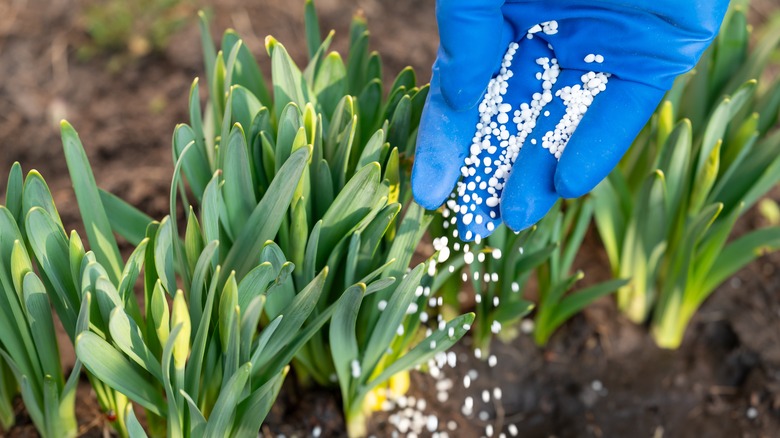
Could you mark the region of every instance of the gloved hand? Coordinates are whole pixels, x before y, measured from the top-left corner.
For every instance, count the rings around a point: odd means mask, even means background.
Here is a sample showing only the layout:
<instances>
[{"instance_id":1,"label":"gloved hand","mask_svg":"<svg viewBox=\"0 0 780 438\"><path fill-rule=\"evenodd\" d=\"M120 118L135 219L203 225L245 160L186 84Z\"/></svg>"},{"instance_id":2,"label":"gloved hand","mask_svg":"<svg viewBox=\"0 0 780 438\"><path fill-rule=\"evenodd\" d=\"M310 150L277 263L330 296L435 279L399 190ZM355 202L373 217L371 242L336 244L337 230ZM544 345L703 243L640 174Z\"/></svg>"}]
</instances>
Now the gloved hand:
<instances>
[{"instance_id":1,"label":"gloved hand","mask_svg":"<svg viewBox=\"0 0 780 438\"><path fill-rule=\"evenodd\" d=\"M728 0L437 0L437 14L441 43L434 67L430 92L421 121L412 179L415 200L426 209L436 209L446 201L463 172L457 204L460 237L468 241L479 235L485 238L502 219L515 232L527 228L541 219L560 197L573 198L588 193L613 169L638 134L678 75L690 71L716 35L728 7ZM523 145L512 163L508 179L495 185L485 184L495 170L507 135L481 125L493 148L483 148L467 167L463 162L486 137L474 137L480 117L480 104L492 122L506 123L507 134ZM587 87L589 71L606 73L595 86L589 108L563 101ZM490 79L511 70L504 95L496 87L491 101L482 102ZM504 56L511 42L519 43L511 60ZM496 97L502 103L507 118L496 112ZM529 104L531 111L516 113L522 103ZM544 105L534 117L533 106ZM566 89L579 83L579 89ZM470 175L468 167L477 167ZM487 192L492 186L496 195Z\"/></svg>"}]
</instances>

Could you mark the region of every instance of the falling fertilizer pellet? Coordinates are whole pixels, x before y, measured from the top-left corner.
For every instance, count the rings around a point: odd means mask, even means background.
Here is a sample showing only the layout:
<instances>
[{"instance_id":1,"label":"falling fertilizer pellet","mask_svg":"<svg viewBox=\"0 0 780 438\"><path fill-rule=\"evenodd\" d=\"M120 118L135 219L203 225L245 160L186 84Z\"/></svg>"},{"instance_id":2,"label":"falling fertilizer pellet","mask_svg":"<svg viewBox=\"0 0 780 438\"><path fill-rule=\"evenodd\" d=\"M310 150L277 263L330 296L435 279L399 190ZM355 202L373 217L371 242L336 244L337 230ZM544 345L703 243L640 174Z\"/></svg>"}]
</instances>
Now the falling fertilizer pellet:
<instances>
[{"instance_id":1,"label":"falling fertilizer pellet","mask_svg":"<svg viewBox=\"0 0 780 438\"><path fill-rule=\"evenodd\" d=\"M361 367L359 361L355 360L354 359L351 363L351 373L353 378L359 378L361 375Z\"/></svg>"}]
</instances>

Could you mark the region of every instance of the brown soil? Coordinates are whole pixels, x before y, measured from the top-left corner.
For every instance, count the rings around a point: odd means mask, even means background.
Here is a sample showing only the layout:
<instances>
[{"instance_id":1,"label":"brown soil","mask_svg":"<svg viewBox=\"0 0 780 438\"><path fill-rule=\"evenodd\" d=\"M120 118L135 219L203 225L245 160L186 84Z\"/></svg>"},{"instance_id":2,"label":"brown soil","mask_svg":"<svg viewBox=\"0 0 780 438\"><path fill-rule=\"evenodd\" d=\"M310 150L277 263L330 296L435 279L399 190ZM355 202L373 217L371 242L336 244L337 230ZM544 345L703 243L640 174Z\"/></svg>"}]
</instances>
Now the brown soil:
<instances>
[{"instance_id":1,"label":"brown soil","mask_svg":"<svg viewBox=\"0 0 780 438\"><path fill-rule=\"evenodd\" d=\"M756 262L716 292L695 318L682 349L672 352L657 349L645 330L630 323L618 313L609 299L602 300L566 325L544 350L538 349L525 334L507 345L496 341L492 349L499 359L495 369L473 358L465 344L455 348L462 365L447 372L456 384L447 403L437 403L431 377L414 373L411 395L428 400L428 411L438 414L441 422L456 421L458 429L449 436L481 436L487 423L460 414L464 397L475 396L478 410L486 410L493 425L517 424L522 437L662 437L780 437L780 254ZM110 69L111 54L80 61L75 52L88 42L80 16L83 6L99 0L0 0L0 168L4 173L14 161L20 161L26 171L35 167L47 178L67 228L81 228L60 145L57 122L66 117L81 134L100 186L119 195L156 217L165 215L171 172L170 136L176 123L186 121L186 97L193 77L203 76L197 26L192 22L176 35L165 52L129 62L119 69ZM387 77L409 64L417 69L421 81L426 81L437 43L432 0L317 0L324 29L337 29L336 49L344 52L350 15L357 8L362 9L370 24L373 48L382 52ZM214 31L234 26L268 71L263 36L271 33L286 45L295 59L304 60L302 0L216 0L208 2L215 18ZM308 436L317 425L323 428L323 437L344 435L339 401L330 391L303 392L289 382L263 429L265 435ZM86 384L81 385L77 407L84 434L102 437L106 424ZM595 237L590 238L581 256L591 279L604 277L604 260ZM502 386L503 402L480 407L479 391ZM20 406L18 426L0 436L36 436ZM371 430L378 436L392 435L384 412L372 419ZM482 375L468 391L459 386L463 374L473 367ZM773 0L754 1L756 20L777 7ZM755 228L760 220L753 214L741 224L744 229ZM0 178L0 193L5 193L5 177Z\"/></svg>"}]
</instances>

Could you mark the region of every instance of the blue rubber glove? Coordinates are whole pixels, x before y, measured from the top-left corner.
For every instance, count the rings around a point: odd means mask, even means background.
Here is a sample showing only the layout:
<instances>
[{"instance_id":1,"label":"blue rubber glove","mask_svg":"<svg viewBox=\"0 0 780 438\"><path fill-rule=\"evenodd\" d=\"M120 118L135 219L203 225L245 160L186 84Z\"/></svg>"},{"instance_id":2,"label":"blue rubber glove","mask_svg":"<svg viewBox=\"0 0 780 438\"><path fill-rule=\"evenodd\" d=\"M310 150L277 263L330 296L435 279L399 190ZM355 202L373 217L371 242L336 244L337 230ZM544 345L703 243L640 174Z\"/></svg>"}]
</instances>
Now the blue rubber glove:
<instances>
[{"instance_id":1,"label":"blue rubber glove","mask_svg":"<svg viewBox=\"0 0 780 438\"><path fill-rule=\"evenodd\" d=\"M566 111L563 101L557 96L544 108L546 116L541 116L520 150L508 179L500 190L500 205L490 208L483 202L460 212L459 229L461 238L471 240L478 235L486 237L502 219L514 231L525 229L540 220L559 198L579 197L590 191L614 168L650 117L677 76L691 70L717 34L728 7L726 0L437 0L437 14L441 43L433 71L430 94L422 117L412 178L413 193L417 203L428 209L437 209L447 200L459 179L473 138L487 84L499 71L509 44L516 41L519 45L509 68L513 75L503 101L512 105L512 112L523 102L530 102L532 94L543 92L538 75L540 58L557 58L561 73L551 92L582 83L582 75L592 71L611 74L605 90L596 96L558 159L542 146L544 135L554 130ZM557 31L539 32L535 24L556 21ZM488 195L477 185L476 191L483 197ZM473 215L482 213L479 224ZM594 62L594 54L601 55L598 62Z\"/></svg>"}]
</instances>

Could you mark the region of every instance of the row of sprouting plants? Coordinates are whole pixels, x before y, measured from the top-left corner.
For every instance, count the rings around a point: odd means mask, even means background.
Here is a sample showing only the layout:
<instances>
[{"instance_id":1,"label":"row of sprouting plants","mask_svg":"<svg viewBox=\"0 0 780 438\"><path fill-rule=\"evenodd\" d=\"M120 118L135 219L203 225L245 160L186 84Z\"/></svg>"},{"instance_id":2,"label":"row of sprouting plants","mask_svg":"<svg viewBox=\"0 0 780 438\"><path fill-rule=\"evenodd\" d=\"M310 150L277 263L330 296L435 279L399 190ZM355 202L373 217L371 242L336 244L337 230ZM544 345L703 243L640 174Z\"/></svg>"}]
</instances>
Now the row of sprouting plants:
<instances>
[{"instance_id":1,"label":"row of sprouting plants","mask_svg":"<svg viewBox=\"0 0 780 438\"><path fill-rule=\"evenodd\" d=\"M31 419L43 437L76 436L75 399L79 376L85 374L120 437L168 436L173 437L256 436L288 373L304 387L328 386L339 390L350 436L364 436L366 416L389 391L404 391L404 374L445 351L471 330L476 348L487 348L494 334L511 339L521 318L535 311L535 340L542 346L559 326L596 299L616 291L619 308L636 323L648 323L661 347L678 348L691 316L716 287L764 251L780 246L780 227L767 227L729 241L736 220L780 180L780 133L773 130L780 106L780 85L757 85L780 40L780 25L770 25L751 51L744 2L734 5L718 39L695 72L680 78L619 168L589 198L563 203L534 228L515 234L502 227L472 250L485 256L469 263L455 255L446 266L414 256L427 230L440 235L444 219L413 204L408 182L418 124L429 87L417 85L414 71L405 68L392 82L384 79L380 55L369 51L365 20L353 19L347 59L329 50L333 32L322 39L312 0L306 2L305 22L309 61L302 71L276 39L265 40L274 82L267 83L251 51L233 31L227 31L216 48L204 17L201 21L207 84L193 83L189 97L189 123L174 128L170 214L158 221L97 186L79 136L67 122L62 123L63 148L87 236L66 231L42 175L13 165L0 213L0 422L6 429L14 423L13 398L19 393ZM604 246L615 279L581 288L582 272L574 269L576 256L593 222ZM77 361L66 377L55 335L56 317L76 349ZM479 298L475 309L465 309L457 298L466 279ZM524 292L534 277L538 302L526 301ZM135 248L123 259L115 234ZM144 426L135 416L145 410ZM203 106L201 88L209 90Z\"/></svg>"}]
</instances>

